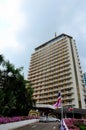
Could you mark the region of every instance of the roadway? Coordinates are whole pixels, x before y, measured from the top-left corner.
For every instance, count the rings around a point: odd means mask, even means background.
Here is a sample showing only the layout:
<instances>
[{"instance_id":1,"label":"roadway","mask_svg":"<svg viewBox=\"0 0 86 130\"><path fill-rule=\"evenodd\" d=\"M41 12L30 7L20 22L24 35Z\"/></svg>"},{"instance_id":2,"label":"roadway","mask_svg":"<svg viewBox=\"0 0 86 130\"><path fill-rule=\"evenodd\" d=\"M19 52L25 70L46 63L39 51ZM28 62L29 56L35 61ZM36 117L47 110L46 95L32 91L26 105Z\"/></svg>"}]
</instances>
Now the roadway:
<instances>
[{"instance_id":1,"label":"roadway","mask_svg":"<svg viewBox=\"0 0 86 130\"><path fill-rule=\"evenodd\" d=\"M38 122L30 124L17 128L12 130L60 130L59 125L59 123L57 122L46 122L48 123L41 122Z\"/></svg>"}]
</instances>

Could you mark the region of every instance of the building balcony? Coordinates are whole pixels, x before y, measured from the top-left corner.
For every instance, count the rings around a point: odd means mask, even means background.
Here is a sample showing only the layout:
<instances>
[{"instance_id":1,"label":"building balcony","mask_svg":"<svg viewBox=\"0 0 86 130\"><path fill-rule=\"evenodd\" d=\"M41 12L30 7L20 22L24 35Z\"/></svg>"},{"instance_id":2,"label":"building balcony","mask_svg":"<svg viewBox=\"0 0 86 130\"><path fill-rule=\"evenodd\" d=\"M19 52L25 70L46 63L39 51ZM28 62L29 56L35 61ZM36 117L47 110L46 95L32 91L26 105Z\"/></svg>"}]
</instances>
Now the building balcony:
<instances>
[{"instance_id":1,"label":"building balcony","mask_svg":"<svg viewBox=\"0 0 86 130\"><path fill-rule=\"evenodd\" d=\"M67 80L69 81L59 82L57 83L58 87L59 85L63 85L63 86L67 84L69 84L73 82L72 80Z\"/></svg>"},{"instance_id":2,"label":"building balcony","mask_svg":"<svg viewBox=\"0 0 86 130\"><path fill-rule=\"evenodd\" d=\"M70 85L66 86L60 87L61 90L72 89L73 89L73 85Z\"/></svg>"},{"instance_id":3,"label":"building balcony","mask_svg":"<svg viewBox=\"0 0 86 130\"><path fill-rule=\"evenodd\" d=\"M67 102L65 103L63 103L63 107L72 106L74 106L74 104L73 104L70 102L71 103Z\"/></svg>"},{"instance_id":4,"label":"building balcony","mask_svg":"<svg viewBox=\"0 0 86 130\"><path fill-rule=\"evenodd\" d=\"M69 100L67 101L72 100L74 99L74 96L69 96L62 98L62 101L66 101Z\"/></svg>"}]
</instances>

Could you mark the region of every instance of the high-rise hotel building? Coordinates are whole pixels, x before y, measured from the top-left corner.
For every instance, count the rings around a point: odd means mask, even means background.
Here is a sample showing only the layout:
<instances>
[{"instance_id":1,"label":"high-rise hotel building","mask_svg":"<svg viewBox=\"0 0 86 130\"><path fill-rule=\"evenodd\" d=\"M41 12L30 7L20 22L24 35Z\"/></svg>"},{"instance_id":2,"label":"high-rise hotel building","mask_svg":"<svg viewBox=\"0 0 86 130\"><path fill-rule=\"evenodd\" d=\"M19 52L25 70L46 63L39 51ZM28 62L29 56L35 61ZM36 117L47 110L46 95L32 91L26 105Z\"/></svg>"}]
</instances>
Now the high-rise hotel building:
<instances>
[{"instance_id":1,"label":"high-rise hotel building","mask_svg":"<svg viewBox=\"0 0 86 130\"><path fill-rule=\"evenodd\" d=\"M85 105L86 103L86 71L84 74L83 72L83 77L84 85L85 97Z\"/></svg>"},{"instance_id":2,"label":"high-rise hotel building","mask_svg":"<svg viewBox=\"0 0 86 130\"><path fill-rule=\"evenodd\" d=\"M86 87L86 72L84 73L83 74L83 79L85 87Z\"/></svg>"},{"instance_id":3,"label":"high-rise hotel building","mask_svg":"<svg viewBox=\"0 0 86 130\"><path fill-rule=\"evenodd\" d=\"M79 57L76 46L75 41L71 36L64 34L62 34L58 36L35 48L35 52L32 54L30 64L28 76L28 80L29 80L32 82L34 90L34 94L33 95L34 99L36 99L36 103L49 104L54 104L57 100L57 95L59 90L61 92L63 107L67 107L71 106L77 108L85 108L84 95L83 83L82 74Z\"/></svg>"}]
</instances>

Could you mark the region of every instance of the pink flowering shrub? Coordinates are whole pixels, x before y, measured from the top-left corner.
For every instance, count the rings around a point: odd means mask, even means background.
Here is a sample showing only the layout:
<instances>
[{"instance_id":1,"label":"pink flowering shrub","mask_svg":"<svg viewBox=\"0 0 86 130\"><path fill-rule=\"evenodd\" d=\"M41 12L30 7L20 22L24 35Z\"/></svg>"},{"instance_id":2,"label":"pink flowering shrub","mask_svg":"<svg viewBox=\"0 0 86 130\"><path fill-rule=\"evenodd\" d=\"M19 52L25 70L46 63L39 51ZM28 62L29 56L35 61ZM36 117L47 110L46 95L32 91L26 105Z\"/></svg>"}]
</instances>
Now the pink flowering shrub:
<instances>
[{"instance_id":1,"label":"pink flowering shrub","mask_svg":"<svg viewBox=\"0 0 86 130\"><path fill-rule=\"evenodd\" d=\"M21 121L25 120L38 119L40 117L32 116L22 116L18 117L0 117L0 124L3 124L13 122Z\"/></svg>"},{"instance_id":2,"label":"pink flowering shrub","mask_svg":"<svg viewBox=\"0 0 86 130\"><path fill-rule=\"evenodd\" d=\"M86 120L84 119L79 119L69 118L65 118L64 121L67 126L69 130L80 130L79 127L80 125L84 126L82 125L86 126Z\"/></svg>"},{"instance_id":3,"label":"pink flowering shrub","mask_svg":"<svg viewBox=\"0 0 86 130\"><path fill-rule=\"evenodd\" d=\"M68 118L64 119L65 123L67 126L69 130L74 130L72 129L79 130L77 126L75 126L72 118Z\"/></svg>"}]
</instances>

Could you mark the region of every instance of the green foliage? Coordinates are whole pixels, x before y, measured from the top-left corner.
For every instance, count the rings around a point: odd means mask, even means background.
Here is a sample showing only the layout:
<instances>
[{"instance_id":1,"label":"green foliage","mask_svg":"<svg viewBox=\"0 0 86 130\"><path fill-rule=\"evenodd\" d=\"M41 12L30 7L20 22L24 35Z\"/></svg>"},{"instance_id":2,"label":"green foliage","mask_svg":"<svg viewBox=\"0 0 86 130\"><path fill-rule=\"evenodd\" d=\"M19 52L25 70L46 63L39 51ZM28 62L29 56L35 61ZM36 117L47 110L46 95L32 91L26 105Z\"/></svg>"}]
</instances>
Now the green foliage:
<instances>
[{"instance_id":1,"label":"green foliage","mask_svg":"<svg viewBox=\"0 0 86 130\"><path fill-rule=\"evenodd\" d=\"M3 61L4 63L4 59L3 55L0 55L0 65L1 65Z\"/></svg>"},{"instance_id":2,"label":"green foliage","mask_svg":"<svg viewBox=\"0 0 86 130\"><path fill-rule=\"evenodd\" d=\"M26 81L26 91L27 89L26 97L29 107L30 108L35 105L35 101L36 102L33 98L32 100L32 96L34 91L35 90L31 87L32 85L30 81Z\"/></svg>"},{"instance_id":3,"label":"green foliage","mask_svg":"<svg viewBox=\"0 0 86 130\"><path fill-rule=\"evenodd\" d=\"M86 130L86 126L79 126L80 130Z\"/></svg>"},{"instance_id":4,"label":"green foliage","mask_svg":"<svg viewBox=\"0 0 86 130\"><path fill-rule=\"evenodd\" d=\"M7 116L25 115L27 114L29 110L32 106L34 102L34 100L32 98L33 90L31 86L31 83L27 81L26 80L25 82L24 77L21 73L22 69L23 69L22 67L18 68L14 68L16 67L8 61L4 60L3 56L1 54L0 56L0 115ZM27 82L28 82L27 88L26 85Z\"/></svg>"}]
</instances>

